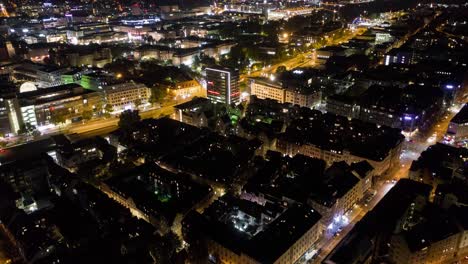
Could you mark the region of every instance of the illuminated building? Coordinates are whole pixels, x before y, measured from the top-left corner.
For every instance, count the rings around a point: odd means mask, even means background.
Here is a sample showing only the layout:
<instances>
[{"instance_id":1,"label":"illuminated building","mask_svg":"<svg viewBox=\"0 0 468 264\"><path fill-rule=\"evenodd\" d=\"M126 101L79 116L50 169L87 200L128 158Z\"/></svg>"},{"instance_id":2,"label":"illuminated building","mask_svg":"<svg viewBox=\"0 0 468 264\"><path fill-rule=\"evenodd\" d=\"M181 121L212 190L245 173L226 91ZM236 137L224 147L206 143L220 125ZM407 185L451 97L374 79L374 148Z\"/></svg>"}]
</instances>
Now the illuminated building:
<instances>
[{"instance_id":1,"label":"illuminated building","mask_svg":"<svg viewBox=\"0 0 468 264\"><path fill-rule=\"evenodd\" d=\"M449 124L449 126L447 132L448 135L453 136L455 141L460 141L468 138L468 104L465 104L461 110L453 117Z\"/></svg>"},{"instance_id":2,"label":"illuminated building","mask_svg":"<svg viewBox=\"0 0 468 264\"><path fill-rule=\"evenodd\" d=\"M314 192L309 202L323 217L321 222L327 227L327 231L334 233L340 228L349 224L348 213L364 196L365 193L370 189L374 172L373 167L366 161L360 162L349 165L345 162L335 162L325 171L323 183L322 192Z\"/></svg>"},{"instance_id":3,"label":"illuminated building","mask_svg":"<svg viewBox=\"0 0 468 264\"><path fill-rule=\"evenodd\" d=\"M16 133L20 129L22 125L27 123L37 127L47 125L53 123L52 117L54 114L64 116L65 119L71 119L74 117L79 117L86 108L95 109L96 105L102 102L102 97L101 93L89 91L76 84L69 84L26 92L18 94L17 97L7 100L8 109L12 131L12 133Z\"/></svg>"},{"instance_id":4,"label":"illuminated building","mask_svg":"<svg viewBox=\"0 0 468 264\"><path fill-rule=\"evenodd\" d=\"M59 51L57 55L54 59L58 65L69 66L75 67L90 66L101 68L105 65L112 62L112 54L110 49L105 47L101 48L89 48L84 46L80 46L80 48L72 49L68 49L63 51Z\"/></svg>"},{"instance_id":5,"label":"illuminated building","mask_svg":"<svg viewBox=\"0 0 468 264\"><path fill-rule=\"evenodd\" d=\"M282 84L265 78L252 78L250 84L251 88L251 95L255 95L260 99L272 99L277 101L280 103L289 103L297 105L304 107L311 107L320 103L321 97L320 92L313 89L303 88L296 88L292 87L288 88L284 88ZM299 75L300 70L296 70Z\"/></svg>"},{"instance_id":6,"label":"illuminated building","mask_svg":"<svg viewBox=\"0 0 468 264\"><path fill-rule=\"evenodd\" d=\"M198 81L194 80L188 80L186 81L181 81L167 87L167 89L170 95L175 99L185 99L190 98L196 96L202 97L206 97L206 90L202 87Z\"/></svg>"},{"instance_id":7,"label":"illuminated building","mask_svg":"<svg viewBox=\"0 0 468 264\"><path fill-rule=\"evenodd\" d=\"M107 103L111 105L115 111L129 109L137 107L135 104L143 104L147 103L151 93L150 89L143 84L131 82L117 84L104 87Z\"/></svg>"},{"instance_id":8,"label":"illuminated building","mask_svg":"<svg viewBox=\"0 0 468 264\"><path fill-rule=\"evenodd\" d=\"M208 98L212 101L216 103L221 103L230 105L232 103L236 103L240 102L239 79L239 74L237 70L227 68L219 67L207 67L206 70L207 94Z\"/></svg>"},{"instance_id":9,"label":"illuminated building","mask_svg":"<svg viewBox=\"0 0 468 264\"><path fill-rule=\"evenodd\" d=\"M80 39L97 34L108 33L112 32L112 31L109 25L104 23L88 23L86 24L76 25L71 28L67 30L67 38L70 43L75 44L75 45L80 43Z\"/></svg>"},{"instance_id":10,"label":"illuminated building","mask_svg":"<svg viewBox=\"0 0 468 264\"><path fill-rule=\"evenodd\" d=\"M323 227L320 222L321 215L309 206L298 204L285 208L278 204L268 202L264 205L226 195L218 199L204 211L203 215L193 211L182 221L182 230L184 235L190 235L190 229L200 231L207 240L209 260L215 263L244 263L248 264L267 263L285 263L290 264L294 263L304 256L313 245L320 237L323 232Z\"/></svg>"},{"instance_id":11,"label":"illuminated building","mask_svg":"<svg viewBox=\"0 0 468 264\"><path fill-rule=\"evenodd\" d=\"M28 63L24 63L14 68L13 73L13 80L22 82L29 81L34 82L38 88L44 88L49 87L62 85L61 74L68 70L66 69L61 69L55 66L50 66L39 64Z\"/></svg>"}]
</instances>

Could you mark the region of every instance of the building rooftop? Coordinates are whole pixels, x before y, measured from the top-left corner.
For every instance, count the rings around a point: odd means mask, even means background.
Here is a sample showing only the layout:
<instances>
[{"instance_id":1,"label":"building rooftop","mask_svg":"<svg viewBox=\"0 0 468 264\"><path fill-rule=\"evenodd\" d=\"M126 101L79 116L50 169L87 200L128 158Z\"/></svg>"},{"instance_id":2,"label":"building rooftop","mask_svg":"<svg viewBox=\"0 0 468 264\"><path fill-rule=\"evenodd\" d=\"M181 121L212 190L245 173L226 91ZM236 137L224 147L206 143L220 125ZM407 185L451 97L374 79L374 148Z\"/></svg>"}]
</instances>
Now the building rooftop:
<instances>
[{"instance_id":1,"label":"building rooftop","mask_svg":"<svg viewBox=\"0 0 468 264\"><path fill-rule=\"evenodd\" d=\"M468 122L468 104L465 104L459 112L452 118L450 122L452 123L459 124L463 124Z\"/></svg>"},{"instance_id":2,"label":"building rooftop","mask_svg":"<svg viewBox=\"0 0 468 264\"><path fill-rule=\"evenodd\" d=\"M202 106L203 106L210 103L211 102L209 99L201 97L196 97L191 100L187 102L174 106L174 108L182 110L191 110L195 108L202 108Z\"/></svg>"},{"instance_id":3,"label":"building rooftop","mask_svg":"<svg viewBox=\"0 0 468 264\"><path fill-rule=\"evenodd\" d=\"M261 263L273 263L280 257L299 239L311 228L319 222L321 215L308 206L297 204L287 208L283 208L279 206L272 206L277 210L269 211L269 206L264 206L251 202L231 197L223 197L220 201L216 202L202 215L194 212L189 220L192 222L197 222L203 233L213 240L237 254L244 254ZM229 218L225 219L227 211Z\"/></svg>"},{"instance_id":4,"label":"building rooftop","mask_svg":"<svg viewBox=\"0 0 468 264\"><path fill-rule=\"evenodd\" d=\"M155 165L145 164L107 180L106 183L110 188L127 199L131 198L139 209L146 213L155 217L160 217L162 214L167 220L172 221L177 213L185 211L192 208L195 204L206 198L211 191L210 187L196 183L190 180L188 175L174 174Z\"/></svg>"},{"instance_id":5,"label":"building rooftop","mask_svg":"<svg viewBox=\"0 0 468 264\"><path fill-rule=\"evenodd\" d=\"M296 115L284 133L280 135L280 139L289 142L294 142L298 144L310 144L318 147L321 149L335 151L340 154L348 150L351 154L371 160L380 161L384 160L388 155L391 150L402 142L403 136L400 130L384 126L379 126L354 119L350 119L329 113L323 114L316 110L304 109L300 115Z\"/></svg>"},{"instance_id":6,"label":"building rooftop","mask_svg":"<svg viewBox=\"0 0 468 264\"><path fill-rule=\"evenodd\" d=\"M456 220L449 214L431 205L427 205L423 212L424 220L420 223L410 229L409 231L403 232L403 236L408 244L409 249L413 252L415 252L447 238L461 231Z\"/></svg>"},{"instance_id":7,"label":"building rooftop","mask_svg":"<svg viewBox=\"0 0 468 264\"><path fill-rule=\"evenodd\" d=\"M94 92L84 88L80 85L73 83L68 84L35 90L35 91L26 92L18 94L18 98L21 106L33 105L37 105L51 102L71 97L79 96L94 93Z\"/></svg>"}]
</instances>

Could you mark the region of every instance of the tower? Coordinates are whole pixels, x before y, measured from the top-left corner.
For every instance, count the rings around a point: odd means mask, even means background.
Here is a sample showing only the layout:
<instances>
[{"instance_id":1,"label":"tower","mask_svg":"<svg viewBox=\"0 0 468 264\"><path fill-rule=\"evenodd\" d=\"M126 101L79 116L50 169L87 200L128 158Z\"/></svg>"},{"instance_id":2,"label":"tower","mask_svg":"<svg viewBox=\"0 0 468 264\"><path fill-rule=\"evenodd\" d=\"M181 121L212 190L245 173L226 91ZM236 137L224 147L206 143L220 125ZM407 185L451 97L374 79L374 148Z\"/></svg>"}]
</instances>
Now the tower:
<instances>
[{"instance_id":1,"label":"tower","mask_svg":"<svg viewBox=\"0 0 468 264\"><path fill-rule=\"evenodd\" d=\"M220 67L211 67L206 69L207 93L209 99L213 102L226 104L237 103L240 101L239 80L239 74L238 70L228 68Z\"/></svg>"}]
</instances>

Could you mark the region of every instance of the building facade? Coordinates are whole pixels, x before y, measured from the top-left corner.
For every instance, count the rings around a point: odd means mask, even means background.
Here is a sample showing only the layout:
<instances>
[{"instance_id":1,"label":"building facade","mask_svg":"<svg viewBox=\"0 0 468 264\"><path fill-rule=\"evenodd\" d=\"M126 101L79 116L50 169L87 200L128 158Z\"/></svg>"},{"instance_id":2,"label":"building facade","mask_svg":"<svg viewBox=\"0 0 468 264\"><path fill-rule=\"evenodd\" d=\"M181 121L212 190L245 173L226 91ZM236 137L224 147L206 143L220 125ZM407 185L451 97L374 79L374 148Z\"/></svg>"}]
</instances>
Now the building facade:
<instances>
[{"instance_id":1,"label":"building facade","mask_svg":"<svg viewBox=\"0 0 468 264\"><path fill-rule=\"evenodd\" d=\"M139 105L147 103L149 98L150 98L151 92L149 88L145 86L147 85L132 82L124 83L113 85L108 86L104 88L105 92L106 101L113 107L114 111L118 111L138 107Z\"/></svg>"},{"instance_id":2,"label":"building facade","mask_svg":"<svg viewBox=\"0 0 468 264\"><path fill-rule=\"evenodd\" d=\"M206 68L206 72L207 92L208 97L212 102L225 104L238 103L240 102L239 77L239 72L233 69L218 67L212 67L210 68Z\"/></svg>"},{"instance_id":3,"label":"building facade","mask_svg":"<svg viewBox=\"0 0 468 264\"><path fill-rule=\"evenodd\" d=\"M311 107L320 103L321 99L321 92L319 91L297 88L284 88L280 83L267 80L263 78L253 78L250 83L251 95L255 95L258 99L271 99L275 100L280 103L289 103L301 106L302 107Z\"/></svg>"}]
</instances>

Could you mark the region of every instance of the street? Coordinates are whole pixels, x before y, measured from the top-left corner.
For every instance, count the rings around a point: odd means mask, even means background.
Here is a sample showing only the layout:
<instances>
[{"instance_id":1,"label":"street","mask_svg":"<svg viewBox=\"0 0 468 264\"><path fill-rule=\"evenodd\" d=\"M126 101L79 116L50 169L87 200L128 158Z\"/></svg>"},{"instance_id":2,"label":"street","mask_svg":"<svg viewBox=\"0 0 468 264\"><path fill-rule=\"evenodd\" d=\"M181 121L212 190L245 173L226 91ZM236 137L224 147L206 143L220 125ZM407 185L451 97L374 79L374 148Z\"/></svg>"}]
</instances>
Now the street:
<instances>
[{"instance_id":1,"label":"street","mask_svg":"<svg viewBox=\"0 0 468 264\"><path fill-rule=\"evenodd\" d=\"M277 68L281 66L285 66L289 70L300 67L310 67L315 65L315 59L314 52L315 51L311 50L306 52L301 53L292 58L286 60L282 62L271 65L261 70L255 71L248 74L243 74L239 77L241 82L245 80L250 77L255 77L272 74L276 73ZM355 30L344 29L345 34L340 38L336 39L332 38L328 38L327 43L323 46L332 46L340 44L349 40L356 36L364 33L366 29L360 28ZM335 34L333 31L328 33L328 35L332 36ZM342 28L338 30L343 30Z\"/></svg>"},{"instance_id":2,"label":"street","mask_svg":"<svg viewBox=\"0 0 468 264\"><path fill-rule=\"evenodd\" d=\"M340 232L338 236L325 237L318 244L318 248L322 249L320 253L313 261L313 263L320 263L333 249L351 230L355 224L363 218L368 211L372 210L375 206L395 184L397 180L407 177L412 161L417 159L423 151L427 149L431 145L443 139L444 136L450 121L460 108L460 106L455 106L436 122L425 132L418 132L413 135L409 141L405 141L400 158L400 167L395 169L386 177L375 183L373 188L375 191L375 195L368 204L362 203L357 204L353 210L348 214L349 224Z\"/></svg>"}]
</instances>

